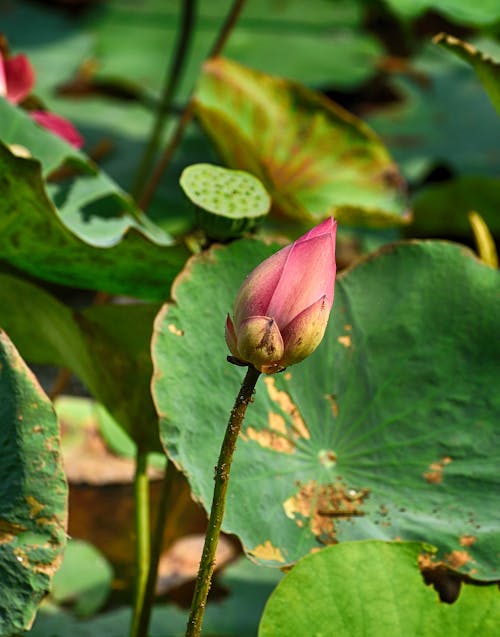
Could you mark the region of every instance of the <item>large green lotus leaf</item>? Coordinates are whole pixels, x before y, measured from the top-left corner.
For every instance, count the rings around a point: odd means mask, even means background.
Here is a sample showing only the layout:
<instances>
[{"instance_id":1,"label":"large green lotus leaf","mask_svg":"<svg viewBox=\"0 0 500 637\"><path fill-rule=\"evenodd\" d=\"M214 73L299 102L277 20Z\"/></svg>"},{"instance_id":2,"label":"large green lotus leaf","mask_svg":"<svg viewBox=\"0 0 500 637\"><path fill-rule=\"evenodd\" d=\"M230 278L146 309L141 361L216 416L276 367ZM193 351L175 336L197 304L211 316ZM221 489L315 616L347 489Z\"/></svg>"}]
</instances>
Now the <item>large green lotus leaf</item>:
<instances>
[{"instance_id":1,"label":"large green lotus leaf","mask_svg":"<svg viewBox=\"0 0 500 637\"><path fill-rule=\"evenodd\" d=\"M429 45L415 58L407 75L395 76L390 82L402 99L367 117L367 121L383 139L407 178L414 181L422 179L435 164L444 165L458 174L497 176L500 169L500 128L497 114L487 95L481 89L473 69L433 45Z\"/></svg>"},{"instance_id":2,"label":"large green lotus leaf","mask_svg":"<svg viewBox=\"0 0 500 637\"><path fill-rule=\"evenodd\" d=\"M442 33L434 38L434 42L458 56L472 66L488 94L499 115L500 115L500 63L491 57L487 56L481 51L472 45L453 36Z\"/></svg>"},{"instance_id":3,"label":"large green lotus leaf","mask_svg":"<svg viewBox=\"0 0 500 637\"><path fill-rule=\"evenodd\" d=\"M14 276L0 273L0 324L11 336L25 359L32 363L51 364L69 368L84 382L92 393L107 409L137 444L151 451L159 450L157 419L151 397L149 386L152 373L152 364L149 349L154 318L158 310L158 304L135 304L94 306L78 312L73 312L62 303L37 286Z\"/></svg>"},{"instance_id":4,"label":"large green lotus leaf","mask_svg":"<svg viewBox=\"0 0 500 637\"><path fill-rule=\"evenodd\" d=\"M500 275L461 246L437 241L394 244L338 277L332 317L322 344L308 359L280 374L260 378L236 449L224 528L240 537L247 553L265 564L284 566L325 543L357 539L395 539L427 541L439 547L438 559L479 579L498 579L499 527L497 509L500 394L495 391L500 350L497 334L500 317ZM242 241L191 260L173 288L175 304L163 308L155 322L153 396L161 418L161 437L170 457L187 474L194 494L207 509L211 505L213 471L232 404L244 371L225 362L224 322L242 280L272 249L257 242Z\"/></svg>"},{"instance_id":5,"label":"large green lotus leaf","mask_svg":"<svg viewBox=\"0 0 500 637\"><path fill-rule=\"evenodd\" d=\"M14 637L30 626L38 606L49 590L53 574L57 570L66 541L67 486L62 468L57 420L49 401L5 333L0 330L0 446L2 457L0 464L0 634L4 637Z\"/></svg>"},{"instance_id":6,"label":"large green lotus leaf","mask_svg":"<svg viewBox=\"0 0 500 637\"><path fill-rule=\"evenodd\" d=\"M413 201L414 215L411 226L406 231L413 236L440 237L446 237L451 236L471 239L471 229L467 214L472 211L478 211L484 219L490 230L496 237L500 235L500 179L477 176L464 176L441 183L433 184L418 191Z\"/></svg>"},{"instance_id":7,"label":"large green lotus leaf","mask_svg":"<svg viewBox=\"0 0 500 637\"><path fill-rule=\"evenodd\" d=\"M377 61L382 53L382 48L375 37L361 29L362 13L361 6L345 0L338 0L333 4L327 0L310 0L305 12L301 0L284 0L278 3L270 3L266 0L254 0L246 4L225 48L227 55L242 63L316 86L333 85L344 88L354 88L375 74ZM107 3L91 16L89 28L96 36L95 56L99 63L98 76L103 79L120 78L155 91L159 90L179 32L181 3L161 0L148 0L139 4L131 1L116 0ZM209 3L200 3L197 12L194 36L185 74L181 79L179 94L184 100L192 89L197 77L201 63L208 54L227 15L229 6L226 0L213 0Z\"/></svg>"},{"instance_id":8,"label":"large green lotus leaf","mask_svg":"<svg viewBox=\"0 0 500 637\"><path fill-rule=\"evenodd\" d=\"M469 0L446 0L436 3L431 0L384 0L397 14L406 19L416 18L426 11L431 10L439 12L455 23L468 25L481 26L491 25L500 20L500 9L497 0L482 0L479 2L472 2Z\"/></svg>"},{"instance_id":9,"label":"large green lotus leaf","mask_svg":"<svg viewBox=\"0 0 500 637\"><path fill-rule=\"evenodd\" d=\"M23 159L15 156L0 143L0 172L2 176L2 196L0 200L0 250L1 258L18 268L40 278L73 286L159 300L168 296L170 285L187 257L187 249L180 245L159 245L132 228L114 247L104 248L85 243L66 226L45 191L39 163L29 159ZM106 214L105 205L101 211Z\"/></svg>"},{"instance_id":10,"label":"large green lotus leaf","mask_svg":"<svg viewBox=\"0 0 500 637\"><path fill-rule=\"evenodd\" d=\"M408 212L403 183L385 148L373 132L360 120L323 96L299 84L248 69L224 58L217 58L206 63L196 93L196 109L198 117L228 165L254 173L264 184L272 196L275 210L283 215L302 220L317 221L334 212L341 221L355 225L396 225L404 222Z\"/></svg>"},{"instance_id":11,"label":"large green lotus leaf","mask_svg":"<svg viewBox=\"0 0 500 637\"><path fill-rule=\"evenodd\" d=\"M259 637L283 637L304 635L348 637L441 637L446 634L455 637L496 637L500 623L500 597L497 585L482 587L464 584L457 601L452 604L442 604L433 588L425 585L417 564L418 556L426 547L416 543L389 543L377 541L345 543L326 548L301 560L281 582L268 600L259 628Z\"/></svg>"}]
</instances>

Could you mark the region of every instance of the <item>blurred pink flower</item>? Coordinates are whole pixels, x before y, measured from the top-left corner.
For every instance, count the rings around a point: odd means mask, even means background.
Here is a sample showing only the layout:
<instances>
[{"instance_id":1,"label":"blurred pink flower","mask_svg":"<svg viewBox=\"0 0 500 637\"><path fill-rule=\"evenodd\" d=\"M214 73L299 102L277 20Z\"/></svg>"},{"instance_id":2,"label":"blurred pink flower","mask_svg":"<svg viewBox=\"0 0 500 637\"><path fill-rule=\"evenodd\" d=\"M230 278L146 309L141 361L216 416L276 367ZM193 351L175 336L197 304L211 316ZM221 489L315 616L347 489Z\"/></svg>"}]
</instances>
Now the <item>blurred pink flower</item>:
<instances>
[{"instance_id":1,"label":"blurred pink flower","mask_svg":"<svg viewBox=\"0 0 500 637\"><path fill-rule=\"evenodd\" d=\"M18 104L28 96L34 86L35 80L34 69L26 56L22 54L5 58L0 51L0 97L3 97L13 104ZM41 111L29 111L30 115L37 123L65 140L76 148L80 148L84 144L84 139L70 122L62 117L49 112Z\"/></svg>"},{"instance_id":2,"label":"blurred pink flower","mask_svg":"<svg viewBox=\"0 0 500 637\"><path fill-rule=\"evenodd\" d=\"M233 356L243 363L250 363L259 370L266 373L274 373L303 360L315 350L323 338L333 302L336 270L335 253L336 223L333 218L328 218L296 241L265 260L250 273L241 286L234 303L234 320L228 315L226 323L226 342Z\"/></svg>"},{"instance_id":3,"label":"blurred pink flower","mask_svg":"<svg viewBox=\"0 0 500 637\"><path fill-rule=\"evenodd\" d=\"M33 68L25 55L19 55L6 58L0 53L0 96L4 97L9 101L16 104L23 100L30 92L35 82L35 77Z\"/></svg>"},{"instance_id":4,"label":"blurred pink flower","mask_svg":"<svg viewBox=\"0 0 500 637\"><path fill-rule=\"evenodd\" d=\"M30 115L38 124L62 138L75 147L79 148L84 144L84 139L73 125L66 119L56 114L44 111L30 111Z\"/></svg>"}]
</instances>

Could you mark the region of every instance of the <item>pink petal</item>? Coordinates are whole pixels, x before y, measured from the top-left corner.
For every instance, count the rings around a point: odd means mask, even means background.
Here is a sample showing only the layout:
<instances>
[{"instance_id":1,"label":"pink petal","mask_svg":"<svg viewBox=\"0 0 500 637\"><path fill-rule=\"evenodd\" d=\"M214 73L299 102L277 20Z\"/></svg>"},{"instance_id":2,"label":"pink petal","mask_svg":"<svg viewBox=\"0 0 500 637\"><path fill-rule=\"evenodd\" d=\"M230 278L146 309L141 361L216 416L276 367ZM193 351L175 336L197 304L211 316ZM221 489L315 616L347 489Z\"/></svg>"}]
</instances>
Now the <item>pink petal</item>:
<instances>
[{"instance_id":1,"label":"pink petal","mask_svg":"<svg viewBox=\"0 0 500 637\"><path fill-rule=\"evenodd\" d=\"M5 72L4 62L2 54L0 52L0 97L2 97L6 98L7 96L7 88Z\"/></svg>"},{"instance_id":2,"label":"pink petal","mask_svg":"<svg viewBox=\"0 0 500 637\"><path fill-rule=\"evenodd\" d=\"M228 347L232 355L239 359L240 357L237 347L237 340L234 325L228 313L226 321L225 332L225 339Z\"/></svg>"},{"instance_id":3,"label":"pink petal","mask_svg":"<svg viewBox=\"0 0 500 637\"><path fill-rule=\"evenodd\" d=\"M317 348L324 336L330 313L330 306L325 296L317 301L302 312L291 321L282 333L284 344L284 356L281 362L282 366L286 367L299 362L306 358Z\"/></svg>"},{"instance_id":4,"label":"pink petal","mask_svg":"<svg viewBox=\"0 0 500 637\"><path fill-rule=\"evenodd\" d=\"M267 309L282 274L283 269L292 246L288 245L258 265L246 278L240 288L234 303L234 317L237 328L242 320L250 316L269 316Z\"/></svg>"},{"instance_id":5,"label":"pink petal","mask_svg":"<svg viewBox=\"0 0 500 637\"><path fill-rule=\"evenodd\" d=\"M333 301L335 276L336 272L335 253L335 243L336 223L331 218L302 237L293 244L279 280L266 313L277 321L279 328L283 331L290 322L300 313L323 297L326 297L326 303L330 311Z\"/></svg>"},{"instance_id":6,"label":"pink petal","mask_svg":"<svg viewBox=\"0 0 500 637\"><path fill-rule=\"evenodd\" d=\"M3 64L3 91L2 88L2 78L0 72L0 94L3 94L12 103L17 104L27 97L31 91L35 82L35 75L33 67L26 56L21 54L16 56L6 58L2 60Z\"/></svg>"},{"instance_id":7,"label":"pink petal","mask_svg":"<svg viewBox=\"0 0 500 637\"><path fill-rule=\"evenodd\" d=\"M68 120L53 113L42 111L30 111L31 117L40 125L65 140L73 146L79 148L83 145L84 139L73 125Z\"/></svg>"}]
</instances>

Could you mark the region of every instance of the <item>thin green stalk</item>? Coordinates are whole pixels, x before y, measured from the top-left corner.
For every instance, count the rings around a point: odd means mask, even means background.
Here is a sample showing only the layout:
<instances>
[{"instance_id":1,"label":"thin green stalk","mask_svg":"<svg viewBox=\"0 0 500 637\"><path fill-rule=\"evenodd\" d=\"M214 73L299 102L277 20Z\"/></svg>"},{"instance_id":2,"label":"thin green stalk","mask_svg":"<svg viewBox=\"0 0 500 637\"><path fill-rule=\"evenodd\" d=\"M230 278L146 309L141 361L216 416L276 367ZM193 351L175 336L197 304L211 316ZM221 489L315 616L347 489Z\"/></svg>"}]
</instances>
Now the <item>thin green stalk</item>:
<instances>
[{"instance_id":1,"label":"thin green stalk","mask_svg":"<svg viewBox=\"0 0 500 637\"><path fill-rule=\"evenodd\" d=\"M134 637L139 637L139 620L143 607L150 564L149 490L149 483L147 475L147 453L139 448L136 455L136 468L134 482L135 524L135 541L136 565L135 586L133 616L129 636Z\"/></svg>"},{"instance_id":2,"label":"thin green stalk","mask_svg":"<svg viewBox=\"0 0 500 637\"><path fill-rule=\"evenodd\" d=\"M251 400L260 372L250 365L248 369L232 409L220 453L215 473L215 484L211 510L205 541L194 591L190 615L186 632L186 637L198 637L201 632L202 622L215 564L215 556L225 509L226 499L231 465L238 436L243 422L247 407Z\"/></svg>"},{"instance_id":3,"label":"thin green stalk","mask_svg":"<svg viewBox=\"0 0 500 637\"><path fill-rule=\"evenodd\" d=\"M171 64L166 75L162 96L157 112L149 140L139 164L132 189L133 197L139 197L159 146L166 121L166 117L171 108L172 101L184 70L188 52L193 36L196 8L196 0L184 0L182 4L181 23Z\"/></svg>"},{"instance_id":4,"label":"thin green stalk","mask_svg":"<svg viewBox=\"0 0 500 637\"><path fill-rule=\"evenodd\" d=\"M148 208L159 184L162 176L169 164L174 153L184 134L185 129L193 117L195 104L193 94L186 105L170 139L154 169L152 174L149 180L146 184L141 195L138 200L139 205L144 211ZM233 4L211 50L207 58L215 57L221 53L236 23L246 0L234 0Z\"/></svg>"},{"instance_id":5,"label":"thin green stalk","mask_svg":"<svg viewBox=\"0 0 500 637\"><path fill-rule=\"evenodd\" d=\"M172 462L168 461L162 485L160 500L158 504L156 524L152 543L150 569L148 575L143 606L140 615L138 626L138 637L147 637L150 619L152 610L158 573L158 568L162 550L164 530L169 509L173 483L175 476L175 469Z\"/></svg>"}]
</instances>

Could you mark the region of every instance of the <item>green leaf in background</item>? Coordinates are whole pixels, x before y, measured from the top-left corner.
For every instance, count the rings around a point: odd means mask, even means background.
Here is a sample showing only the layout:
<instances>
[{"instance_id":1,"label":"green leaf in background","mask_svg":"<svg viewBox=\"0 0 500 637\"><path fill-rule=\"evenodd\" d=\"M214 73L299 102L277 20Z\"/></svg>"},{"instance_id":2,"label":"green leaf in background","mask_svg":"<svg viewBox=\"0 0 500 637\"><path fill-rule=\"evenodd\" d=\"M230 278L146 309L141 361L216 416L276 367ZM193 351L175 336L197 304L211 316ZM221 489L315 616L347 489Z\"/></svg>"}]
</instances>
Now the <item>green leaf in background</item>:
<instances>
[{"instance_id":1,"label":"green leaf in background","mask_svg":"<svg viewBox=\"0 0 500 637\"><path fill-rule=\"evenodd\" d=\"M61 463L58 426L56 417L48 399L4 332L0 330L0 446L2 457L0 464L0 634L4 637L14 637L30 626L38 606L50 587L53 574L57 570L66 541L67 487Z\"/></svg>"},{"instance_id":2,"label":"green leaf in background","mask_svg":"<svg viewBox=\"0 0 500 637\"><path fill-rule=\"evenodd\" d=\"M362 29L363 12L359 5L345 0L310 0L305 12L301 0L285 0L271 4L266 0L253 0L245 6L226 47L227 55L241 63L284 76L315 86L330 85L353 89L374 75L382 49L376 38ZM95 36L95 56L99 63L98 75L101 79L118 78L158 92L166 67L166 55L172 51L178 31L180 3L161 0L147 0L139 4L131 1L116 0L102 5L91 15L86 26ZM226 0L213 0L199 5L191 55L180 88L180 96L184 100L192 89L198 75L200 66L213 44L229 8Z\"/></svg>"},{"instance_id":3,"label":"green leaf in background","mask_svg":"<svg viewBox=\"0 0 500 637\"><path fill-rule=\"evenodd\" d=\"M157 418L151 398L149 385L152 372L152 364L149 350L153 321L159 306L155 304L135 304L93 306L77 313L72 311L51 295L35 285L13 276L0 273L0 325L7 330L24 357L31 363L51 364L66 367L75 373L137 443L152 451L160 451L157 427Z\"/></svg>"},{"instance_id":4,"label":"green leaf in background","mask_svg":"<svg viewBox=\"0 0 500 637\"><path fill-rule=\"evenodd\" d=\"M261 378L238 442L229 489L224 529L239 536L247 553L263 563L283 567L325 543L357 539L394 539L426 541L439 547L438 559L477 579L499 579L499 529L497 506L500 393L495 391L500 350L497 332L500 319L500 276L461 246L438 242L393 244L338 278L332 315L324 340L312 356L281 374ZM176 305L165 306L155 322L153 396L160 415L161 438L170 457L188 476L194 495L208 508L212 498L213 470L230 410L242 379L242 370L225 363L227 352L223 335L225 319L244 276L273 250L257 242L241 241L191 260L173 288Z\"/></svg>"},{"instance_id":5,"label":"green leaf in background","mask_svg":"<svg viewBox=\"0 0 500 637\"><path fill-rule=\"evenodd\" d=\"M110 247L116 244L133 228L151 242L166 246L172 245L173 240L145 217L140 211L130 197L102 172L82 153L71 147L66 141L37 125L28 114L5 100L0 100L0 140L7 145L19 145L27 149L33 158L41 162L42 174L45 180L58 169L62 170L66 167L69 174L47 185L47 192L57 210L59 217L64 224L68 228L84 242L95 247Z\"/></svg>"},{"instance_id":6,"label":"green leaf in background","mask_svg":"<svg viewBox=\"0 0 500 637\"><path fill-rule=\"evenodd\" d=\"M413 203L414 214L412 222L407 231L410 236L435 237L444 237L451 236L471 240L471 230L467 215L471 210L478 210L493 234L500 238L500 182L499 178L476 176L462 176L442 183L432 184L418 191L414 198Z\"/></svg>"},{"instance_id":7,"label":"green leaf in background","mask_svg":"<svg viewBox=\"0 0 500 637\"><path fill-rule=\"evenodd\" d=\"M259 637L283 637L309 635L317 637L405 637L441 637L445 635L467 637L496 637L500 621L500 597L497 586L479 587L464 583L457 601L451 605L441 603L435 591L430 587L425 585L417 563L419 554L425 550L425 546L415 543L392 543L365 541L329 547L302 560L285 577L270 597L259 627Z\"/></svg>"},{"instance_id":8,"label":"green leaf in background","mask_svg":"<svg viewBox=\"0 0 500 637\"><path fill-rule=\"evenodd\" d=\"M65 549L61 567L54 577L51 597L59 604L72 605L76 614L83 617L91 615L98 611L103 605L109 595L113 578L113 570L104 556L91 544L82 540L73 539L69 541Z\"/></svg>"},{"instance_id":9,"label":"green leaf in background","mask_svg":"<svg viewBox=\"0 0 500 637\"><path fill-rule=\"evenodd\" d=\"M500 7L497 0L482 0L479 2L471 2L471 0L444 0L438 3L433 2L433 0L384 0L391 8L395 13L406 19L414 19L429 10L433 10L447 17L451 22L456 23L473 26L481 26L492 25L500 20Z\"/></svg>"},{"instance_id":10,"label":"green leaf in background","mask_svg":"<svg viewBox=\"0 0 500 637\"><path fill-rule=\"evenodd\" d=\"M491 100L491 101L500 116L500 63L494 59L488 56L470 44L448 34L442 33L434 37L433 41L458 56L472 66Z\"/></svg>"},{"instance_id":11,"label":"green leaf in background","mask_svg":"<svg viewBox=\"0 0 500 637\"><path fill-rule=\"evenodd\" d=\"M296 83L251 70L224 58L217 58L206 62L196 93L196 112L204 128L229 166L249 171L261 180L271 195L275 211L285 216L309 222L318 221L332 213L345 224L382 226L399 225L408 220L408 205L402 180L386 149L372 131L360 120L327 98Z\"/></svg>"},{"instance_id":12,"label":"green leaf in background","mask_svg":"<svg viewBox=\"0 0 500 637\"><path fill-rule=\"evenodd\" d=\"M208 603L205 614L204 625L204 632L215 637L255 637L258 627L258 623L266 602L275 585L283 577L279 571L259 567L244 559L240 559L225 569L219 582L228 594L223 599ZM103 635L110 637L124 637L128 631L132 610L123 608L106 612L92 619L82 621L66 611L53 606L44 605L41 609L29 637L95 637ZM149 633L150 637L184 637L188 612L173 604L154 606Z\"/></svg>"},{"instance_id":13,"label":"green leaf in background","mask_svg":"<svg viewBox=\"0 0 500 637\"><path fill-rule=\"evenodd\" d=\"M379 109L367 117L367 121L384 140L406 178L412 181L419 181L436 165L443 165L458 174L469 175L497 176L500 169L500 128L497 114L486 94L480 88L474 71L461 61L446 55L435 46L429 44L409 64L407 73L394 76L389 82L400 97L399 101Z\"/></svg>"},{"instance_id":14,"label":"green leaf in background","mask_svg":"<svg viewBox=\"0 0 500 637\"><path fill-rule=\"evenodd\" d=\"M109 248L101 248L84 242L65 225L45 192L38 162L14 156L9 150L0 144L0 173L2 177L2 196L0 200L0 257L15 266L39 278L79 287L159 300L168 296L171 281L181 268L187 256L187 249L180 245L159 245L134 228L124 236L119 243ZM17 139L15 133L10 139Z\"/></svg>"}]
</instances>

